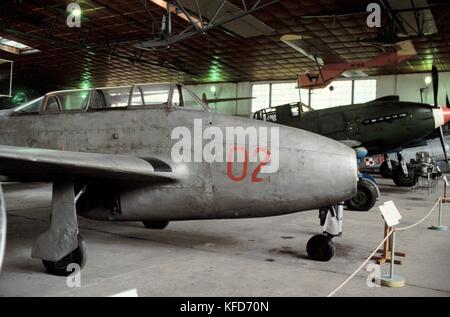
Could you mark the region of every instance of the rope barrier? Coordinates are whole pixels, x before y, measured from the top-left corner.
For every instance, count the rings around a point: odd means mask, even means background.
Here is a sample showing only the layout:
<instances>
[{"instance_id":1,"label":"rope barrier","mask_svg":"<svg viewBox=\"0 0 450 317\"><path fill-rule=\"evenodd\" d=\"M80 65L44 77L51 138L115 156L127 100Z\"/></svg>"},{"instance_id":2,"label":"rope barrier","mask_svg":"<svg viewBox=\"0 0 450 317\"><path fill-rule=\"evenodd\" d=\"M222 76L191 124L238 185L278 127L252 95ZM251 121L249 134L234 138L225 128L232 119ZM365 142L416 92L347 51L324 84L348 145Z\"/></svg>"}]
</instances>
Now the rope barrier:
<instances>
[{"instance_id":1,"label":"rope barrier","mask_svg":"<svg viewBox=\"0 0 450 317\"><path fill-rule=\"evenodd\" d=\"M430 216L431 214L435 209L440 202L441 202L442 198L440 197L430 211L420 220L412 225L404 227L398 228L394 228L394 230L399 231L407 230L412 228L416 226L422 222Z\"/></svg>"},{"instance_id":2,"label":"rope barrier","mask_svg":"<svg viewBox=\"0 0 450 317\"><path fill-rule=\"evenodd\" d=\"M391 235L394 231L402 231L410 229L416 226L422 222L429 217L436 208L441 201L443 199L440 197L428 213L420 220L412 225L400 228L393 228L382 241L377 247L360 266L342 283L329 294L328 293L327 297L332 297L354 277L371 259L375 254L383 245Z\"/></svg>"}]
</instances>

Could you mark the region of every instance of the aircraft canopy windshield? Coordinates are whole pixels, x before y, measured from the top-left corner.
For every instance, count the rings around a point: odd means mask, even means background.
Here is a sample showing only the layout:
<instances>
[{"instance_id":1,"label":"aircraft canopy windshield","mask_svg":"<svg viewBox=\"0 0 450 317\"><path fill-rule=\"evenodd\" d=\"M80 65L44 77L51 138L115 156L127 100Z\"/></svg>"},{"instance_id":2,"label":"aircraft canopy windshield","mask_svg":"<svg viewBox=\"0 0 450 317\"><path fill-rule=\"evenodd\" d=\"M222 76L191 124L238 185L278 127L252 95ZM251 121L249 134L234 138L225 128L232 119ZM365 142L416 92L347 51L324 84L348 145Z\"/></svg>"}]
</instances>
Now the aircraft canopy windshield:
<instances>
[{"instance_id":1,"label":"aircraft canopy windshield","mask_svg":"<svg viewBox=\"0 0 450 317\"><path fill-rule=\"evenodd\" d=\"M154 105L167 105L170 103L176 107L184 107L199 110L204 110L204 105L200 100L182 85L166 84L146 84L140 85L106 88L98 88L79 90L70 90L58 91L49 93L44 96L29 102L14 109L16 113L64 112L79 111L92 111L105 109ZM168 98L172 95L171 102Z\"/></svg>"}]
</instances>

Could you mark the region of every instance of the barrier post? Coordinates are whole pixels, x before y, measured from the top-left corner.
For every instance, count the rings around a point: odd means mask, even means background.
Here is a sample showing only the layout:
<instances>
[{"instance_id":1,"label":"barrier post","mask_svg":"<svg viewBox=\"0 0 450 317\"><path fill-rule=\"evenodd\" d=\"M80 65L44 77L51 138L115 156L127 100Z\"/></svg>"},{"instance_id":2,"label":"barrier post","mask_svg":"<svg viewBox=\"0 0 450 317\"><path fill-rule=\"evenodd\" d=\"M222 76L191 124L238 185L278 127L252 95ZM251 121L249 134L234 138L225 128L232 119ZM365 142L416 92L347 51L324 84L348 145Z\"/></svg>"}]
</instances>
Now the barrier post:
<instances>
[{"instance_id":1,"label":"barrier post","mask_svg":"<svg viewBox=\"0 0 450 317\"><path fill-rule=\"evenodd\" d=\"M379 208L387 226L390 228L390 237L389 235L390 249L389 251L390 255L389 259L390 261L390 265L389 274L381 276L380 281L381 281L381 285L389 287L404 287L406 283L404 278L395 274L394 270L395 264L395 256L400 254L395 252L396 246L395 247L396 239L396 230L395 226L399 224L399 221L402 217L395 205L392 201L388 201L383 204Z\"/></svg>"},{"instance_id":2,"label":"barrier post","mask_svg":"<svg viewBox=\"0 0 450 317\"><path fill-rule=\"evenodd\" d=\"M390 255L391 260L390 262L390 266L389 275L383 275L380 280L381 280L381 285L389 287L396 288L404 287L406 284L406 282L404 278L398 275L395 275L394 269L395 267L395 250L396 236L396 232L395 228L392 228L391 240Z\"/></svg>"},{"instance_id":3,"label":"barrier post","mask_svg":"<svg viewBox=\"0 0 450 317\"><path fill-rule=\"evenodd\" d=\"M442 211L443 205L444 203L448 203L450 202L447 198L447 190L448 182L446 176L444 176L444 197L441 198L439 202L438 215L437 221L437 225L429 227L428 229L438 231L442 231L440 232L446 231L448 230L447 226L443 225L442 224Z\"/></svg>"}]
</instances>

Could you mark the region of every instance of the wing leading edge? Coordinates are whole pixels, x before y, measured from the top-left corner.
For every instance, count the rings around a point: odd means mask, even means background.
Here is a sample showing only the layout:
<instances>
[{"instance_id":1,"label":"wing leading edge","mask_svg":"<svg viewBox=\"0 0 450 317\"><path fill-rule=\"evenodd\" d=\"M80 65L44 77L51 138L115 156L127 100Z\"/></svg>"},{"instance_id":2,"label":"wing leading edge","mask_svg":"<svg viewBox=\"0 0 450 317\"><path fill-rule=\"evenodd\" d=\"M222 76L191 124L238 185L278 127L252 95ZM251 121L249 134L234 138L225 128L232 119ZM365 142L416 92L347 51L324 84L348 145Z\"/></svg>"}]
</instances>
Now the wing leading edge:
<instances>
[{"instance_id":1,"label":"wing leading edge","mask_svg":"<svg viewBox=\"0 0 450 317\"><path fill-rule=\"evenodd\" d=\"M155 158L144 159L126 155L106 154L67 151L22 147L8 146L0 145L0 175L6 176L15 180L44 181L66 176L124 180L149 181L169 181L177 180L171 168L167 163Z\"/></svg>"}]
</instances>

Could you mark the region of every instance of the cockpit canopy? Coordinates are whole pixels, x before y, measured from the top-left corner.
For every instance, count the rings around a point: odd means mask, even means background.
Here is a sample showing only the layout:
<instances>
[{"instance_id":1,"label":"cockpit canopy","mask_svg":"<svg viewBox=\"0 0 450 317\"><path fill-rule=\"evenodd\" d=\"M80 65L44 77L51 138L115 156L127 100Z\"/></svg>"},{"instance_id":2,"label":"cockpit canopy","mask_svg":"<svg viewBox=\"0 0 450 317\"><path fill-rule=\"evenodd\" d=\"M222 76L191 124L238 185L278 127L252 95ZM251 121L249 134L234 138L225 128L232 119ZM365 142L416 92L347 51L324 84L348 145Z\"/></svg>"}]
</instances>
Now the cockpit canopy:
<instances>
[{"instance_id":1,"label":"cockpit canopy","mask_svg":"<svg viewBox=\"0 0 450 317\"><path fill-rule=\"evenodd\" d=\"M295 102L297 103L292 103L281 105L274 107L262 109L253 113L253 118L259 120L271 122L285 122L283 123L299 120L302 113L307 112L313 110L312 108L308 106L301 102Z\"/></svg>"},{"instance_id":2,"label":"cockpit canopy","mask_svg":"<svg viewBox=\"0 0 450 317\"><path fill-rule=\"evenodd\" d=\"M169 84L146 84L127 86L58 91L49 93L41 97L13 109L14 114L26 114L53 113L81 111L86 112L150 106L175 107L182 107L187 109L208 111L208 107L193 93L181 84Z\"/></svg>"}]
</instances>

